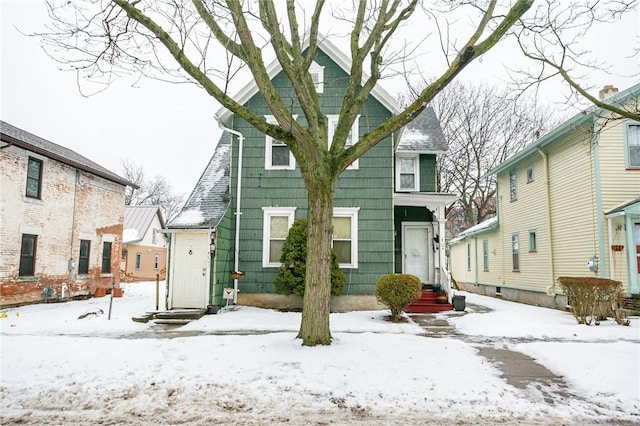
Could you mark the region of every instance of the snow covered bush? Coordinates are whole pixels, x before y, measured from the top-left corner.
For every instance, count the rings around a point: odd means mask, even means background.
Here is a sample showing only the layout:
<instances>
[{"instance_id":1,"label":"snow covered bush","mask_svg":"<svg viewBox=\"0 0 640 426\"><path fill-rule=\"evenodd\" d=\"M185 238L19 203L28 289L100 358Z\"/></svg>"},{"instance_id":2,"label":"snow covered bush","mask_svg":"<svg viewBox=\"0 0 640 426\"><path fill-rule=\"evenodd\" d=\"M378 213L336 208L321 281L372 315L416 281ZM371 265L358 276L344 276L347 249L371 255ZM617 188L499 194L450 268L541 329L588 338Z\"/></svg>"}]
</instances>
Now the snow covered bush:
<instances>
[{"instance_id":1,"label":"snow covered bush","mask_svg":"<svg viewBox=\"0 0 640 426\"><path fill-rule=\"evenodd\" d=\"M420 297L421 293L421 283L418 277L408 274L389 274L383 276L377 281L375 294L379 302L387 306L391 312L392 321L399 321L402 317L404 311L409 304Z\"/></svg>"},{"instance_id":2,"label":"snow covered bush","mask_svg":"<svg viewBox=\"0 0 640 426\"><path fill-rule=\"evenodd\" d=\"M600 320L612 316L619 325L629 325L629 321L625 319L625 316L622 303L624 295L621 282L613 280L593 277L559 277L558 280L567 297L572 312L579 324L583 324L590 325L595 319L595 324L598 325Z\"/></svg>"},{"instance_id":3,"label":"snow covered bush","mask_svg":"<svg viewBox=\"0 0 640 426\"><path fill-rule=\"evenodd\" d=\"M277 276L273 282L277 294L293 294L299 297L303 297L305 289L305 282L307 250L307 221L302 219L296 219L291 227L284 243L280 260L282 264L279 268ZM331 276L331 294L335 296L339 295L342 291L345 285L345 275L340 271L336 253L332 249Z\"/></svg>"}]
</instances>

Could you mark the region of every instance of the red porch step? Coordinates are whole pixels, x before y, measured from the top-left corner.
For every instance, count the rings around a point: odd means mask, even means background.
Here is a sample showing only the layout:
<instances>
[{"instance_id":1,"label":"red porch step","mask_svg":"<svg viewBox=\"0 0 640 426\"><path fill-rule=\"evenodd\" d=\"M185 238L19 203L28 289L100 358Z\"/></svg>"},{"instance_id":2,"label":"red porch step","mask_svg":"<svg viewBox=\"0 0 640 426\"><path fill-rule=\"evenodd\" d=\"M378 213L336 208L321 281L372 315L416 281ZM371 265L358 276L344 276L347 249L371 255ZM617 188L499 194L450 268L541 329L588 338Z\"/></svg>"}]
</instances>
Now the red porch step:
<instances>
[{"instance_id":1,"label":"red porch step","mask_svg":"<svg viewBox=\"0 0 640 426\"><path fill-rule=\"evenodd\" d=\"M453 305L448 303L444 304L439 304L435 302L436 297L436 293L431 290L432 289L423 290L420 298L408 305L407 309L404 311L407 313L435 313L440 312L449 311L453 310Z\"/></svg>"}]
</instances>

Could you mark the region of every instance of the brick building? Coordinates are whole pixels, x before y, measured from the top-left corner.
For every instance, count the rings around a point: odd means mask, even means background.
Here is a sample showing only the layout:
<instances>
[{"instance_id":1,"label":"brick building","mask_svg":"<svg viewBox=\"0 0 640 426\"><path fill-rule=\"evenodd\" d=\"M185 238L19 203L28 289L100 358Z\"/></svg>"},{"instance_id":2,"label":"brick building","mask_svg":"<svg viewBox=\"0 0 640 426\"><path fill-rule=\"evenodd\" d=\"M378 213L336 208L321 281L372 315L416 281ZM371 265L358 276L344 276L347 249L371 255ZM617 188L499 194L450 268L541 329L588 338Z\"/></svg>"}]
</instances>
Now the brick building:
<instances>
[{"instance_id":1,"label":"brick building","mask_svg":"<svg viewBox=\"0 0 640 426\"><path fill-rule=\"evenodd\" d=\"M97 287L111 288L112 279L118 287L120 280L120 256L122 245L125 188L132 183L73 151L0 121L0 306L37 302L50 298L62 299L93 294Z\"/></svg>"}]
</instances>

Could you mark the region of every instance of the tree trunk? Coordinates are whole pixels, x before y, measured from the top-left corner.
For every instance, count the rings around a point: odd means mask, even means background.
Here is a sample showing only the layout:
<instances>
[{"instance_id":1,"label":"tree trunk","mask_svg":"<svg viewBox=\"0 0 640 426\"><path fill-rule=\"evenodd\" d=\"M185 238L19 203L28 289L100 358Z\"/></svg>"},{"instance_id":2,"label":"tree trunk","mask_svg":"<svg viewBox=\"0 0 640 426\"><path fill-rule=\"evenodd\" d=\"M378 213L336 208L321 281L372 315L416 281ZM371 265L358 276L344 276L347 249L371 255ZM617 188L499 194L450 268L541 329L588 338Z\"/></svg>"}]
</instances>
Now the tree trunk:
<instances>
[{"instance_id":1,"label":"tree trunk","mask_svg":"<svg viewBox=\"0 0 640 426\"><path fill-rule=\"evenodd\" d=\"M333 202L335 179L327 178L325 182L308 187L307 248L307 260L301 325L298 337L303 339L303 346L331 345L330 317L331 275L330 276L332 231L333 227Z\"/></svg>"}]
</instances>

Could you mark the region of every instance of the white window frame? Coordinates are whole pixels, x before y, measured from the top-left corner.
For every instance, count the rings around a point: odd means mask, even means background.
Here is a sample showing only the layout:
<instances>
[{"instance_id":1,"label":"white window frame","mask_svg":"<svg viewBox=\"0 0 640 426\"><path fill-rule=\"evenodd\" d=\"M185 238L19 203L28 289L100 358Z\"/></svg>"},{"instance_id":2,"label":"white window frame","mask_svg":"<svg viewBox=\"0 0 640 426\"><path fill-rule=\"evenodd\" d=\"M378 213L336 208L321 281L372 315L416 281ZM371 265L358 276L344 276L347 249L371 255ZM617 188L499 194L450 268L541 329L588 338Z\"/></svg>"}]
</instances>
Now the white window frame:
<instances>
[{"instance_id":1,"label":"white window frame","mask_svg":"<svg viewBox=\"0 0 640 426\"><path fill-rule=\"evenodd\" d=\"M262 267L278 267L282 265L279 261L279 258L277 262L271 262L269 258L270 246L271 217L278 216L286 216L288 220L288 229L290 229L295 219L295 215L296 207L262 207L263 213L263 240Z\"/></svg>"},{"instance_id":2,"label":"white window frame","mask_svg":"<svg viewBox=\"0 0 640 426\"><path fill-rule=\"evenodd\" d=\"M419 171L419 155L415 154L416 155L396 155L396 192L412 192L419 191L419 182L420 178ZM401 188L401 159L412 159L414 163L414 188Z\"/></svg>"},{"instance_id":3,"label":"white window frame","mask_svg":"<svg viewBox=\"0 0 640 426\"><path fill-rule=\"evenodd\" d=\"M309 73L310 73L314 82L314 85L317 93L324 93L324 66L321 66L313 61L309 69Z\"/></svg>"},{"instance_id":4,"label":"white window frame","mask_svg":"<svg viewBox=\"0 0 640 426\"><path fill-rule=\"evenodd\" d=\"M358 217L359 207L342 207L338 208L334 208L333 217L351 217L351 263L339 263L339 268L358 268ZM332 247L335 237L335 233L332 237Z\"/></svg>"},{"instance_id":5,"label":"white window frame","mask_svg":"<svg viewBox=\"0 0 640 426\"><path fill-rule=\"evenodd\" d=\"M285 166L272 166L272 147L275 139L268 135L265 135L265 170L294 170L296 166L295 159L290 149L287 147L289 150L289 164ZM273 124L279 124L273 115L264 115L265 119L268 123ZM297 119L297 115L293 115L293 119L296 120Z\"/></svg>"},{"instance_id":6,"label":"white window frame","mask_svg":"<svg viewBox=\"0 0 640 426\"><path fill-rule=\"evenodd\" d=\"M327 114L328 134L328 144L330 148L335 132L335 128L337 125L340 116L336 114ZM351 146L359 140L359 120L362 115L358 115L354 121L351 130L350 134L351 134L350 142L345 143L345 149ZM355 170L359 169L359 159L357 159L347 167L346 170Z\"/></svg>"},{"instance_id":7,"label":"white window frame","mask_svg":"<svg viewBox=\"0 0 640 426\"><path fill-rule=\"evenodd\" d=\"M156 270L160 269L159 268L159 258L160 258L158 254L155 254L154 257L154 265L153 269Z\"/></svg>"}]
</instances>

